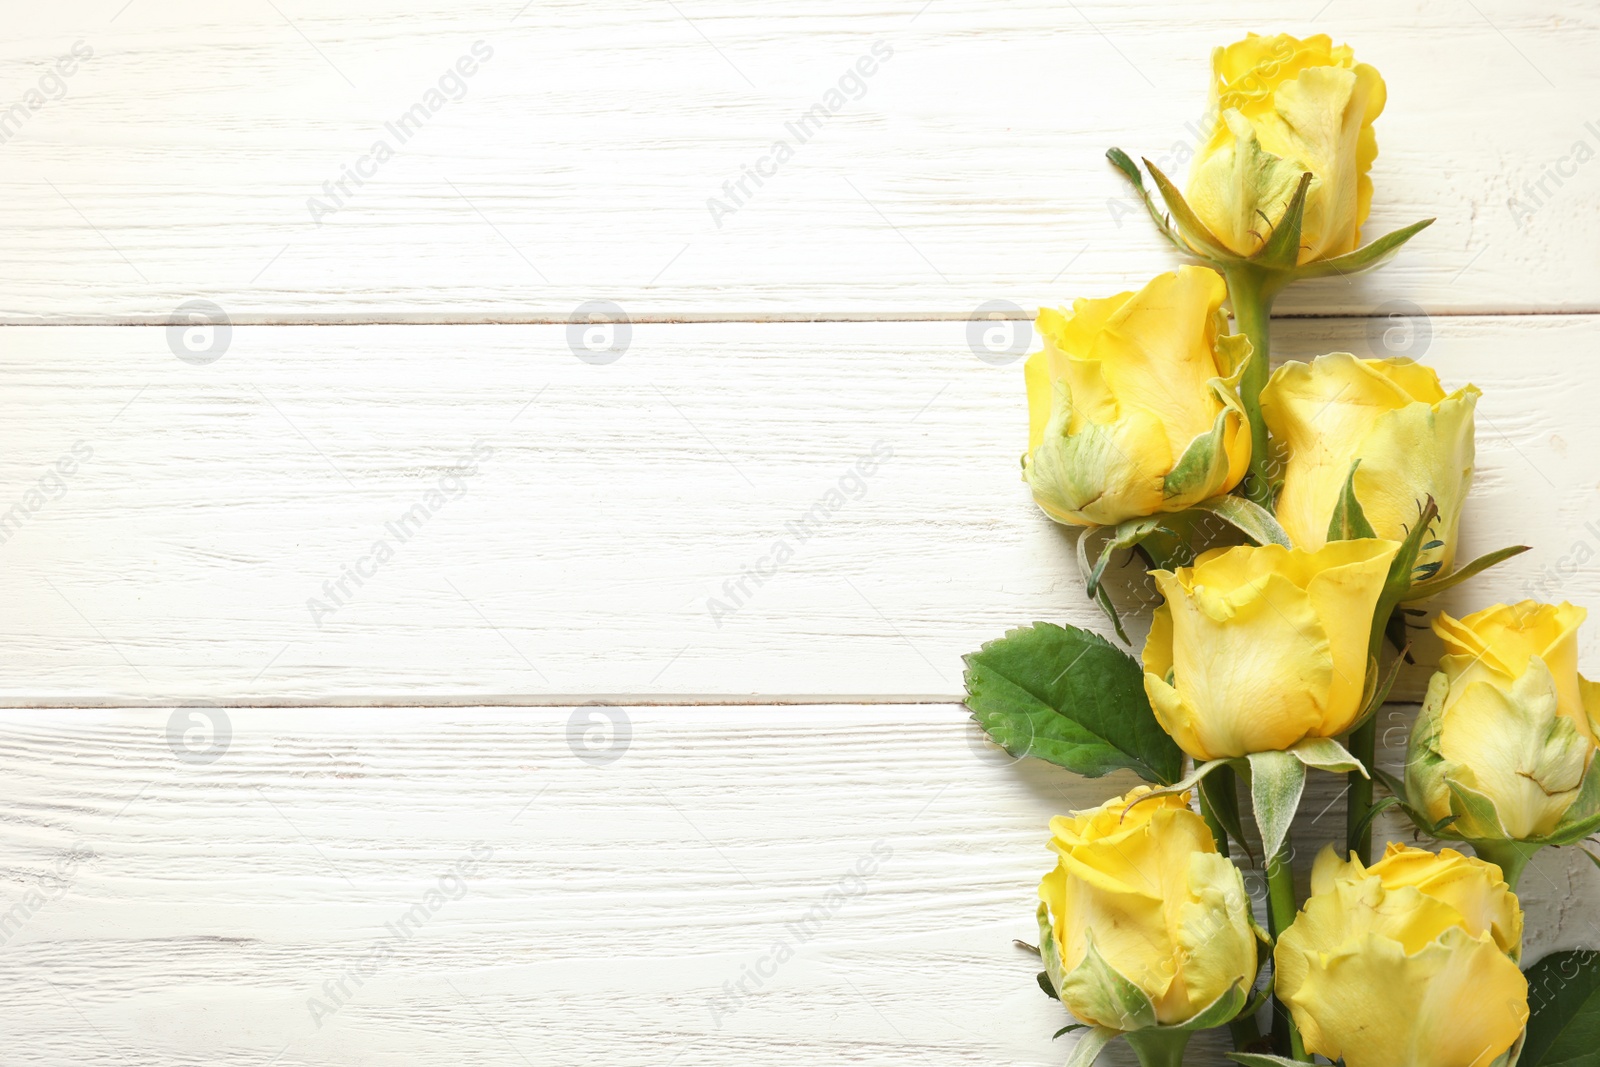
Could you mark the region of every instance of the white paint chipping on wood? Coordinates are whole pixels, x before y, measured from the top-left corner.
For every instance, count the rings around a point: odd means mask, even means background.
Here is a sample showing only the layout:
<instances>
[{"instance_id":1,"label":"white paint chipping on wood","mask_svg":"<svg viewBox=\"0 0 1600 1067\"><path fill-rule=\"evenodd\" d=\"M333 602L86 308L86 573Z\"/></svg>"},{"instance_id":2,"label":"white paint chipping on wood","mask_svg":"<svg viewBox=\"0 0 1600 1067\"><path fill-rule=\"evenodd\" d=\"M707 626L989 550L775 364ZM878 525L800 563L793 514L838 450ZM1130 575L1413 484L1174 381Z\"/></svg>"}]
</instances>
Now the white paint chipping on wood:
<instances>
[{"instance_id":1,"label":"white paint chipping on wood","mask_svg":"<svg viewBox=\"0 0 1600 1067\"><path fill-rule=\"evenodd\" d=\"M1032 985L1037 963L1010 942L1034 939L1034 885L1050 862L1044 843L1049 815L1097 803L1132 784L1125 775L1090 782L1038 763L1014 764L982 741L961 707L627 708L628 743L613 729L573 739L566 709L229 710L230 744L212 763L182 763L169 745L165 710L0 714L0 785L6 816L5 908L49 881L74 847L91 853L0 948L8 980L7 1045L40 1063L264 1063L484 1064L853 1063L1055 1064L1066 1054L1048 1035L1069 1020ZM1525 879L1531 953L1590 942L1600 879L1587 863L1545 854ZM478 842L493 850L458 899L437 900L437 910L317 1027L307 1000L335 1007L322 985L363 964L397 922ZM1297 837L1308 854L1339 829L1338 809L1319 819L1341 781L1314 774ZM758 965L771 974L739 1000L714 1000ZM837 885L853 894L826 919L803 919ZM204 751L211 737L196 719L190 747ZM779 941L795 953L777 964Z\"/></svg>"},{"instance_id":2,"label":"white paint chipping on wood","mask_svg":"<svg viewBox=\"0 0 1600 1067\"><path fill-rule=\"evenodd\" d=\"M1480 0L1470 5L1364 0L1286 6L1261 0L1223 4L942 0L866 4L826 0L797 7L712 0L610 2L202 0L16 5L0 48L0 107L36 87L49 62L80 40L95 53L0 149L0 314L6 322L166 318L187 298L211 298L242 320L509 317L563 320L582 301L603 298L644 313L966 314L990 299L1033 306L1137 285L1167 254L1103 154L1113 144L1179 171L1205 115L1210 47L1256 29L1331 33L1381 70L1388 84L1370 236L1434 215L1440 220L1375 285L1322 282L1294 289L1283 309L1365 314L1392 298L1453 311L1600 310L1600 164L1578 162L1577 143L1600 150L1599 20L1593 8L1534 11L1519 0ZM707 203L744 175L865 56L875 73L757 189L718 226ZM478 69L435 100L441 106L403 143L388 129L466 55ZM381 165L360 162L382 138L397 152ZM372 176L328 194L358 164ZM313 222L310 200L344 205Z\"/></svg>"},{"instance_id":3,"label":"white paint chipping on wood","mask_svg":"<svg viewBox=\"0 0 1600 1067\"><path fill-rule=\"evenodd\" d=\"M240 327L222 360L201 368L174 359L159 328L14 328L0 364L10 389L1 514L80 440L94 453L1 549L1 694L11 702L262 701L556 702L581 695L682 700L959 699L962 655L1017 624L1061 618L1110 631L1082 594L1069 535L1036 512L1017 473L1026 424L1019 363L995 368L973 357L963 323L636 325L628 352L606 367L577 360L561 327ZM1466 556L1520 541L1537 547L1445 600L1459 609L1519 597L1600 529L1599 430L1574 400L1600 393L1600 321L1586 316L1434 318L1427 358L1449 382L1481 386L1478 475L1466 525ZM1295 320L1276 329L1285 357L1337 349L1370 352L1371 320ZM404 544L389 529L482 443L493 452ZM846 501L805 540L788 526L841 486ZM1599 593L1591 567L1548 588L1582 603ZM893 453L865 478L855 468L875 448ZM342 576L357 565L374 572L359 588ZM391 542L393 560L369 558L376 540ZM1597 627L1588 628L1584 658L1595 664ZM335 610L314 622L310 599ZM743 574L777 568L760 586ZM794 556L776 567L780 539Z\"/></svg>"}]
</instances>

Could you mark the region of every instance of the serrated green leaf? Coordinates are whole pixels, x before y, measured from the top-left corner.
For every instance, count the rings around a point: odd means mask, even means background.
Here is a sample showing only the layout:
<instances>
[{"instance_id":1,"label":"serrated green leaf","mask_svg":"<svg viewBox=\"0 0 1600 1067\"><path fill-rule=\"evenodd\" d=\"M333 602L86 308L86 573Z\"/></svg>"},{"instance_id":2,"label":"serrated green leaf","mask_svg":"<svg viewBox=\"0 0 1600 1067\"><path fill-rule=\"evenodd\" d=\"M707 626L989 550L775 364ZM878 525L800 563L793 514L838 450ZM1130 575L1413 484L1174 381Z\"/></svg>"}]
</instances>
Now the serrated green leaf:
<instances>
[{"instance_id":1,"label":"serrated green leaf","mask_svg":"<svg viewBox=\"0 0 1600 1067\"><path fill-rule=\"evenodd\" d=\"M1486 554L1444 576L1413 582L1405 598L1408 603L1424 600L1443 592L1503 561L1530 550L1528 546L1507 546Z\"/></svg>"},{"instance_id":2,"label":"serrated green leaf","mask_svg":"<svg viewBox=\"0 0 1600 1067\"><path fill-rule=\"evenodd\" d=\"M1590 950L1556 952L1545 957L1527 970L1530 1016L1518 1067L1600 1067L1600 954Z\"/></svg>"},{"instance_id":3,"label":"serrated green leaf","mask_svg":"<svg viewBox=\"0 0 1600 1067\"><path fill-rule=\"evenodd\" d=\"M1331 541L1373 538L1376 534L1366 517L1354 490L1354 478L1360 463L1359 459L1352 462L1342 491L1336 502L1326 538Z\"/></svg>"},{"instance_id":4,"label":"serrated green leaf","mask_svg":"<svg viewBox=\"0 0 1600 1067\"><path fill-rule=\"evenodd\" d=\"M1259 545L1276 544L1286 547L1292 547L1288 535L1270 512L1251 501L1239 496L1226 495L1213 498L1195 505L1195 509L1208 511L1223 519L1248 536Z\"/></svg>"},{"instance_id":5,"label":"serrated green leaf","mask_svg":"<svg viewBox=\"0 0 1600 1067\"><path fill-rule=\"evenodd\" d=\"M1268 863L1272 862L1284 844L1304 788L1306 777L1306 765L1289 752L1269 751L1249 754L1254 813Z\"/></svg>"},{"instance_id":6,"label":"serrated green leaf","mask_svg":"<svg viewBox=\"0 0 1600 1067\"><path fill-rule=\"evenodd\" d=\"M1093 778L1118 769L1130 769L1146 780L1163 785L1177 781L1182 773L1182 752L1158 724L1145 694L1141 664L1095 633L1045 622L1013 631L966 657L967 705L989 736L1014 756L1031 755Z\"/></svg>"},{"instance_id":7,"label":"serrated green leaf","mask_svg":"<svg viewBox=\"0 0 1600 1067\"><path fill-rule=\"evenodd\" d=\"M1378 238L1362 248L1338 257L1307 263L1294 269L1296 278L1310 278L1334 275L1347 275L1373 268L1387 261L1412 237L1436 221L1430 218L1413 224Z\"/></svg>"}]
</instances>

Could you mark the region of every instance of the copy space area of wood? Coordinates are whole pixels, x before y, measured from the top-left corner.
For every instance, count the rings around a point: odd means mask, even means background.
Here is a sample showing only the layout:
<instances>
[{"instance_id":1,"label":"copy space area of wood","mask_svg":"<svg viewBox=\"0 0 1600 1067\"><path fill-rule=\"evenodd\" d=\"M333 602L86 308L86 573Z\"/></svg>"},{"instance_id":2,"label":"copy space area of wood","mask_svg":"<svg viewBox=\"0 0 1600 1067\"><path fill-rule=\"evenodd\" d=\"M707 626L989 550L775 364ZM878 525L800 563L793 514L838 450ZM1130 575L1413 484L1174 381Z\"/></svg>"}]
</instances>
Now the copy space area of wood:
<instances>
[{"instance_id":1,"label":"copy space area of wood","mask_svg":"<svg viewBox=\"0 0 1600 1067\"><path fill-rule=\"evenodd\" d=\"M174 359L162 327L11 328L0 369L11 384L4 477L18 500L81 440L93 453L3 546L0 693L15 702L555 702L588 696L677 700L960 699L962 656L1012 627L1046 619L1111 630L1083 595L1070 534L1038 513L1018 475L1026 424L1019 362L997 368L975 357L961 322L635 324L629 349L608 366L579 361L562 326L237 327L224 357L201 368ZM1534 550L1440 598L1456 610L1538 594L1584 601L1600 590L1583 554L1600 548L1599 426L1580 413L1581 397L1600 394L1600 321L1587 316L1434 317L1425 355L1448 383L1480 385L1477 476L1465 523L1462 558L1518 542ZM1382 354L1387 321L1287 320L1276 347L1286 357L1338 349ZM1129 611L1153 591L1130 566L1112 575ZM431 504L425 525L393 529L417 504ZM1400 695L1419 696L1427 675L1416 673Z\"/></svg>"},{"instance_id":2,"label":"copy space area of wood","mask_svg":"<svg viewBox=\"0 0 1600 1067\"><path fill-rule=\"evenodd\" d=\"M1600 163L1599 19L1592 8L1532 9L1520 0L1441 4L1404 0L1229 4L938 0L866 5L837 0L788 7L723 0L639 0L629 3L402 0L133 0L27 6L10 15L0 55L19 99L47 62L81 40L95 53L5 145L0 188L0 316L9 321L167 319L188 298L211 298L238 320L564 318L583 300L609 299L636 315L908 314L963 317L991 299L1024 308L1140 284L1169 254L1103 153L1114 144L1179 176L1206 115L1210 49L1250 31L1328 32L1381 71L1388 84L1369 237L1433 216L1440 220L1378 279L1318 282L1294 288L1281 309L1364 314L1393 300L1457 311L1600 309ZM433 92L437 106L403 142L387 128ZM833 92L840 106L796 137L785 130ZM731 196L722 188L758 166L770 175ZM477 72L438 89L464 55ZM779 165L773 145L783 138L794 152ZM313 219L312 198L338 209ZM734 207L714 219L711 197ZM395 154L376 163L379 139Z\"/></svg>"},{"instance_id":3,"label":"copy space area of wood","mask_svg":"<svg viewBox=\"0 0 1600 1067\"><path fill-rule=\"evenodd\" d=\"M5 711L0 762L8 882L48 885L63 855L82 856L48 900L5 936L9 1043L38 1063L207 1065L229 1063L518 1064L972 1063L1060 1064L1070 1039L1049 1040L1070 1019L1033 985L1039 961L1011 943L1037 940L1034 887L1047 864L1046 820L1067 808L1091 806L1135 783L1123 773L1092 782L1037 762L1014 764L983 740L960 706L609 708L615 719L574 721L568 709L231 709L178 737L165 710ZM1543 854L1523 880L1530 956L1594 940L1595 876L1588 862L1568 851ZM1313 775L1295 838L1307 860L1343 827L1335 776ZM470 877L445 878L476 849ZM210 762L182 761L222 740ZM1222 1031L1196 1044L1218 1057ZM401 923L421 903L428 916Z\"/></svg>"}]
</instances>

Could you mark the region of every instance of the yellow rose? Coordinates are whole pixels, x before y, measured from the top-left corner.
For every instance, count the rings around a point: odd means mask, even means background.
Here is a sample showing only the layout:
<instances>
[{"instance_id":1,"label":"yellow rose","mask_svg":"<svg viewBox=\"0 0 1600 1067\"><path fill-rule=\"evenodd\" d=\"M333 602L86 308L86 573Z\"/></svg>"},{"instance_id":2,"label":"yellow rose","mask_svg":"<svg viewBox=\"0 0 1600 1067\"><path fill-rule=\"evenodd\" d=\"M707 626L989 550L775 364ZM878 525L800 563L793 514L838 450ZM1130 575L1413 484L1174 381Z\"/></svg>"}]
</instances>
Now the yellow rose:
<instances>
[{"instance_id":1,"label":"yellow rose","mask_svg":"<svg viewBox=\"0 0 1600 1067\"><path fill-rule=\"evenodd\" d=\"M1315 550L1327 542L1331 520L1356 460L1354 492L1376 537L1403 540L1430 494L1440 510L1426 543L1442 542L1419 553L1418 566L1439 563L1431 571L1448 570L1453 560L1459 519L1474 469L1474 410L1480 391L1470 384L1447 396L1433 370L1410 360L1364 360L1347 353L1333 353L1306 363L1288 362L1276 370L1261 394L1261 409L1270 432L1285 448L1287 463L1276 509L1280 522L1296 546Z\"/></svg>"},{"instance_id":2,"label":"yellow rose","mask_svg":"<svg viewBox=\"0 0 1600 1067\"><path fill-rule=\"evenodd\" d=\"M1045 347L1028 358L1025 371L1030 417L1029 449L1022 466L1036 502L1054 520L1071 525L1114 525L1126 520L1183 509L1229 490L1241 480L1249 463L1251 440L1236 385L1251 348L1243 336L1226 336L1226 317L1220 309L1227 291L1220 275L1206 268L1187 266L1155 277L1139 291L1096 300L1078 299L1070 312L1041 309L1035 322Z\"/></svg>"},{"instance_id":3,"label":"yellow rose","mask_svg":"<svg viewBox=\"0 0 1600 1067\"><path fill-rule=\"evenodd\" d=\"M1365 869L1354 857L1344 864L1329 846L1318 858L1312 874L1312 894L1294 922L1279 937L1275 951L1276 991L1298 1025L1307 1050L1345 1063L1346 1067L1489 1067L1518 1041L1528 1017L1527 983L1518 967L1523 919L1517 900L1495 866L1447 849L1439 855L1392 842L1382 860Z\"/></svg>"},{"instance_id":4,"label":"yellow rose","mask_svg":"<svg viewBox=\"0 0 1600 1067\"><path fill-rule=\"evenodd\" d=\"M1143 655L1145 688L1160 724L1197 762L1285 749L1307 738L1329 738L1347 732L1363 707L1370 633L1379 596L1399 544L1384 539L1335 541L1314 552L1272 545L1211 550L1200 555L1192 567L1151 572L1166 602L1155 611Z\"/></svg>"},{"instance_id":5,"label":"yellow rose","mask_svg":"<svg viewBox=\"0 0 1600 1067\"><path fill-rule=\"evenodd\" d=\"M1187 796L1166 795L1128 806L1152 790L1144 785L1097 808L1051 819L1052 847L1059 863L1040 883L1041 951L1059 998L1080 1021L1124 1031L1185 1024L1205 1013L1212 1026L1226 1021L1243 1006L1256 973L1257 957L1249 903L1238 868L1219 853L1204 820L1187 807Z\"/></svg>"},{"instance_id":6,"label":"yellow rose","mask_svg":"<svg viewBox=\"0 0 1600 1067\"><path fill-rule=\"evenodd\" d=\"M1373 67L1355 62L1349 46L1334 47L1326 34L1300 40L1287 35L1252 36L1213 52L1213 124L1190 169L1186 199L1202 223L1230 250L1246 258L1260 249L1283 214L1303 173L1312 173L1303 219L1298 260L1301 264L1354 251L1373 196L1368 172L1378 152L1372 125L1385 106L1386 85Z\"/></svg>"},{"instance_id":7,"label":"yellow rose","mask_svg":"<svg viewBox=\"0 0 1600 1067\"><path fill-rule=\"evenodd\" d=\"M1572 810L1592 765L1600 723L1600 687L1582 678L1577 669L1577 631L1587 612L1570 604L1548 605L1529 600L1513 605L1497 605L1458 620L1441 613L1433 625L1446 649L1413 733L1407 765L1407 794L1436 823L1455 814L1447 834L1475 841L1542 839L1561 833L1573 820L1593 813Z\"/></svg>"}]
</instances>

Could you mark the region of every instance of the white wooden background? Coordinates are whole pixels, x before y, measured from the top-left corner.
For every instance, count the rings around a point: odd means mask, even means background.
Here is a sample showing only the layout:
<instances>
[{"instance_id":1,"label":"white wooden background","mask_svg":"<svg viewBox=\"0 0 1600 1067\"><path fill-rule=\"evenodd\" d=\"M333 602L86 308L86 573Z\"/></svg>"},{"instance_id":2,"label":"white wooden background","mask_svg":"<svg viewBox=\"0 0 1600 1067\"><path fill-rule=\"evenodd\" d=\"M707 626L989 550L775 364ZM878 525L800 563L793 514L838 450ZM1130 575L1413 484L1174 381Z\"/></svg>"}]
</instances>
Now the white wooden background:
<instances>
[{"instance_id":1,"label":"white wooden background","mask_svg":"<svg viewBox=\"0 0 1600 1067\"><path fill-rule=\"evenodd\" d=\"M1108 145L1167 160L1203 114L1209 48L1251 30L1332 33L1389 81L1370 236L1431 214L1440 220L1380 274L1298 287L1281 302L1277 353L1411 354L1484 389L1466 553L1522 541L1535 549L1447 599L1455 611L1535 594L1600 608L1600 433L1589 407L1600 392L1600 4L1339 0L1280 3L821 3L282 0L69 0L6 8L0 62L0 165L0 508L27 511L0 551L0 905L26 920L0 929L6 1060L34 1064L1059 1063L1062 1013L1032 986L1032 903L1048 816L1128 787L1009 760L982 742L959 706L962 652L1040 617L1092 625L1065 536L1034 511L1016 474L1025 424L1019 363L978 359L967 318L994 300L1023 332L1034 307L1132 286L1173 264L1102 157ZM1546 853L1525 880L1530 952L1600 942L1595 871ZM876 46L888 52L862 90L719 227L705 205ZM493 54L339 210L313 222L307 204L476 45ZM386 930L477 845L487 855L471 880L323 1019L307 1006L383 946ZM443 479L459 490L329 615L306 607ZM577 359L566 320L585 301L611 301L633 320L614 362ZM196 298L224 308L232 334L213 363L176 359L167 323ZM720 619L707 606L782 539L794 555ZM1337 782L1320 780L1306 803L1303 854L1335 833ZM795 952L749 997L716 1000L786 938ZM849 498L803 542L784 528L838 486ZM837 885L856 892L806 941L791 926ZM861 884L844 879L881 842L893 852ZM1382 721L1391 761L1409 711L1397 704ZM76 45L92 55L58 83L48 73ZM890 457L858 483L848 473L875 448ZM1582 645L1600 675L1600 618Z\"/></svg>"}]
</instances>

